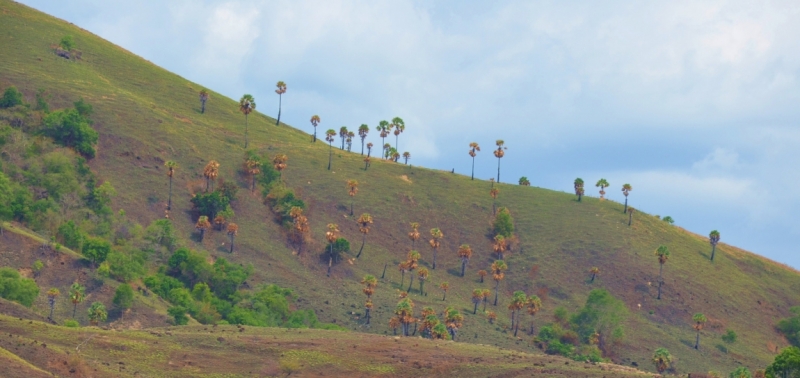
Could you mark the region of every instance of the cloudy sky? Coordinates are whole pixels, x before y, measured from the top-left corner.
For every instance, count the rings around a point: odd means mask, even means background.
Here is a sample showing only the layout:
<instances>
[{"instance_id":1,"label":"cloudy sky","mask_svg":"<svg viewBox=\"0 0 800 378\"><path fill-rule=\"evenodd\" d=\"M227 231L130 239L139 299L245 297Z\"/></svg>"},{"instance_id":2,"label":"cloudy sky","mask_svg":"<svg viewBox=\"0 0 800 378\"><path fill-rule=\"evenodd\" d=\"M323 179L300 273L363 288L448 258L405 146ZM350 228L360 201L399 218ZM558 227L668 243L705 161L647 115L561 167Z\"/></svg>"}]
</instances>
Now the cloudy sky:
<instances>
[{"instance_id":1,"label":"cloudy sky","mask_svg":"<svg viewBox=\"0 0 800 378\"><path fill-rule=\"evenodd\" d=\"M75 23L175 73L236 99L246 92L255 95L259 111L275 116L278 107L274 84L280 79L287 83L282 120L310 132L309 116L320 114L323 129L370 124L396 116L404 118L408 130L400 137L400 150L411 152L411 163L469 174L468 144L474 140L484 147L477 161L477 176L486 179L495 174L496 162L489 151L495 139L504 139L508 147L501 179L506 183L527 175L533 185L567 192L578 175L591 185L603 176L612 184L611 199L623 200L618 188L625 182L632 184L631 205L650 213L672 216L680 226L704 235L717 228L725 241L800 269L800 197L796 194L800 181L800 6L797 1L672 1L668 2L524 1L373 1L369 0L203 1L22 0L30 6ZM593 184L586 192L597 195Z\"/></svg>"}]
</instances>

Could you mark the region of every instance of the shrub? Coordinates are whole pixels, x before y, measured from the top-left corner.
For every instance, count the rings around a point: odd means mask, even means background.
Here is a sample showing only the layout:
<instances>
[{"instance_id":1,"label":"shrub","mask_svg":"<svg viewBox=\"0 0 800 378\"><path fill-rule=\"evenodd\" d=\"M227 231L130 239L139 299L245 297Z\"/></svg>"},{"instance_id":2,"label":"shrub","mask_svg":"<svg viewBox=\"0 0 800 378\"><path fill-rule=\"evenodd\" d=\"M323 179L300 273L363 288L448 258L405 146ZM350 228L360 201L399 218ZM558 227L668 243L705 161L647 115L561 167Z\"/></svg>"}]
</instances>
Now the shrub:
<instances>
[{"instance_id":1,"label":"shrub","mask_svg":"<svg viewBox=\"0 0 800 378\"><path fill-rule=\"evenodd\" d=\"M11 268L4 267L0 269L0 297L4 298L8 300L17 302L27 307L31 307L35 299L39 293L39 289L34 280L26 278L22 278L18 272Z\"/></svg>"},{"instance_id":2,"label":"shrub","mask_svg":"<svg viewBox=\"0 0 800 378\"><path fill-rule=\"evenodd\" d=\"M109 266L109 276L114 279L121 282L131 282L145 273L144 259L125 253L116 251L112 251L107 257L106 262Z\"/></svg>"},{"instance_id":3,"label":"shrub","mask_svg":"<svg viewBox=\"0 0 800 378\"><path fill-rule=\"evenodd\" d=\"M77 320L71 319L66 319L64 322L64 326L67 327L72 328L76 328L80 327L80 325Z\"/></svg>"},{"instance_id":4,"label":"shrub","mask_svg":"<svg viewBox=\"0 0 800 378\"><path fill-rule=\"evenodd\" d=\"M229 203L229 199L218 191L216 191L209 193L198 193L190 200L199 216L206 216L213 220L217 213L225 209Z\"/></svg>"},{"instance_id":5,"label":"shrub","mask_svg":"<svg viewBox=\"0 0 800 378\"><path fill-rule=\"evenodd\" d=\"M114 305L122 310L126 310L132 307L133 303L134 295L133 291L130 285L126 284L122 284L116 289L113 301Z\"/></svg>"},{"instance_id":6,"label":"shrub","mask_svg":"<svg viewBox=\"0 0 800 378\"><path fill-rule=\"evenodd\" d=\"M508 238L512 236L514 231L513 220L508 209L502 206L498 211L495 217L495 220L493 224L493 229L495 234Z\"/></svg>"},{"instance_id":7,"label":"shrub","mask_svg":"<svg viewBox=\"0 0 800 378\"><path fill-rule=\"evenodd\" d=\"M36 110L39 110L44 112L47 113L49 112L49 106L47 102L47 97L45 90L40 88L37 91L35 99L36 101Z\"/></svg>"},{"instance_id":8,"label":"shrub","mask_svg":"<svg viewBox=\"0 0 800 378\"><path fill-rule=\"evenodd\" d=\"M8 108L19 105L23 105L23 97L21 92L14 86L9 86L5 91L2 97L0 97L0 108Z\"/></svg>"},{"instance_id":9,"label":"shrub","mask_svg":"<svg viewBox=\"0 0 800 378\"><path fill-rule=\"evenodd\" d=\"M570 344L564 344L557 340L554 340L549 342L545 353L552 355L556 355L569 356L571 355L574 348L574 346Z\"/></svg>"},{"instance_id":10,"label":"shrub","mask_svg":"<svg viewBox=\"0 0 800 378\"><path fill-rule=\"evenodd\" d=\"M189 319L186 314L186 309L180 306L170 307L167 311L169 315L173 317L175 325L184 325L188 324Z\"/></svg>"},{"instance_id":11,"label":"shrub","mask_svg":"<svg viewBox=\"0 0 800 378\"><path fill-rule=\"evenodd\" d=\"M738 336L735 331L729 329L725 334L721 337L724 342L728 344L732 344L736 342Z\"/></svg>"},{"instance_id":12,"label":"shrub","mask_svg":"<svg viewBox=\"0 0 800 378\"><path fill-rule=\"evenodd\" d=\"M74 249L79 249L81 246L85 237L83 233L74 222L71 220L59 226L57 233L58 238L68 247Z\"/></svg>"},{"instance_id":13,"label":"shrub","mask_svg":"<svg viewBox=\"0 0 800 378\"><path fill-rule=\"evenodd\" d=\"M111 251L111 244L104 239L95 237L88 237L82 246L81 253L95 264L101 263L106 260L107 257Z\"/></svg>"},{"instance_id":14,"label":"shrub","mask_svg":"<svg viewBox=\"0 0 800 378\"><path fill-rule=\"evenodd\" d=\"M75 46L75 44L74 39L72 35L64 35L60 41L59 46L63 49L69 51L71 51Z\"/></svg>"},{"instance_id":15,"label":"shrub","mask_svg":"<svg viewBox=\"0 0 800 378\"><path fill-rule=\"evenodd\" d=\"M780 333L782 333L792 345L796 346L800 346L800 306L794 306L796 307L791 307L790 311L794 314L794 316L780 320L777 324L776 327Z\"/></svg>"},{"instance_id":16,"label":"shrub","mask_svg":"<svg viewBox=\"0 0 800 378\"><path fill-rule=\"evenodd\" d=\"M99 135L90 125L88 119L81 115L79 111L75 109L67 109L67 110L52 112L45 117L42 132L45 135L52 138L57 143L64 146L73 148L79 153L89 158L93 158L96 152L94 146L97 143Z\"/></svg>"},{"instance_id":17,"label":"shrub","mask_svg":"<svg viewBox=\"0 0 800 378\"><path fill-rule=\"evenodd\" d=\"M172 222L168 219L160 219L153 222L145 229L144 236L145 239L153 244L162 246L171 251L176 247L177 240Z\"/></svg>"}]
</instances>

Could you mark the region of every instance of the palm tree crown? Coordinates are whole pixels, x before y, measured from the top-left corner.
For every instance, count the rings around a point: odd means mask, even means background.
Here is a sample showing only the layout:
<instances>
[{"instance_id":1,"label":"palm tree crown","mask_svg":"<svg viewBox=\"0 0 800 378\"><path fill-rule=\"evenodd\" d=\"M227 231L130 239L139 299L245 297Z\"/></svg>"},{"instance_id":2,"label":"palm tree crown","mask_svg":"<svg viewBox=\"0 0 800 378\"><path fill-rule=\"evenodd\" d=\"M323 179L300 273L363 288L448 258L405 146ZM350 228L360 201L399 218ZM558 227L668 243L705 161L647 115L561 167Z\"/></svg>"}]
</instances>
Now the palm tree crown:
<instances>
[{"instance_id":1,"label":"palm tree crown","mask_svg":"<svg viewBox=\"0 0 800 378\"><path fill-rule=\"evenodd\" d=\"M600 198L601 200L604 199L604 195L605 193L604 188L609 186L609 184L607 180L603 178L602 178L596 183L596 187L600 187Z\"/></svg>"},{"instance_id":2,"label":"palm tree crown","mask_svg":"<svg viewBox=\"0 0 800 378\"><path fill-rule=\"evenodd\" d=\"M316 128L321 121L320 117L317 115L313 115L310 120L311 123L314 128L313 142L316 142Z\"/></svg>"}]
</instances>

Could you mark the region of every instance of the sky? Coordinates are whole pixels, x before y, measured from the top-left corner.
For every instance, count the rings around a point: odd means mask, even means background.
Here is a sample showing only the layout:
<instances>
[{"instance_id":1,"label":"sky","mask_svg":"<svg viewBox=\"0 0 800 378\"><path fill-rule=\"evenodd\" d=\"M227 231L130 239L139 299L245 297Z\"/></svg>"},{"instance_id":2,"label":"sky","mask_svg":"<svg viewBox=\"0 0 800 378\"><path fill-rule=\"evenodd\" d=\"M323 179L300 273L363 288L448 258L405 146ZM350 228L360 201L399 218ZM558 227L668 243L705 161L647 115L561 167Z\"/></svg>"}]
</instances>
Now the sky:
<instances>
[{"instance_id":1,"label":"sky","mask_svg":"<svg viewBox=\"0 0 800 378\"><path fill-rule=\"evenodd\" d=\"M501 182L516 182L525 175L534 186L569 192L576 176L587 181L587 195L598 196L594 183L602 177L610 182L608 198L622 202L621 185L631 183L630 205L645 212L674 218L677 225L702 235L719 229L723 241L800 269L800 196L795 195L800 175L800 1L672 1L668 2L586 1L477 1L351 0L201 1L21 0L25 4L78 25L158 65L236 100L248 92L255 97L258 111L275 117L279 106L274 84L280 79L288 84L283 99L282 121L311 133L310 116L321 116L320 133L329 128L372 126L397 116L405 119L406 131L399 137L399 151L410 151L412 164L470 174L469 142L477 142L483 147L476 160L476 176L485 180L496 175L497 163L491 152L496 139L505 139L508 150L502 161Z\"/></svg>"}]
</instances>

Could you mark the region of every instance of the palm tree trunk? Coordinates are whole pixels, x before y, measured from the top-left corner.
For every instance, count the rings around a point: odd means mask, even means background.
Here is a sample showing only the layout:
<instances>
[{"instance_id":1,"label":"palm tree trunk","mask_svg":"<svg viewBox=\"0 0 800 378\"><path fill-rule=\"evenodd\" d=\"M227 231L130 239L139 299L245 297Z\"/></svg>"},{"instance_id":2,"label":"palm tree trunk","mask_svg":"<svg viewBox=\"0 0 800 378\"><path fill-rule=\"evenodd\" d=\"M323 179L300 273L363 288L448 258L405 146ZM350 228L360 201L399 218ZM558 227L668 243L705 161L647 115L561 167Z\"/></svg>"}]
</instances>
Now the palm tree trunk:
<instances>
[{"instance_id":1,"label":"palm tree trunk","mask_svg":"<svg viewBox=\"0 0 800 378\"><path fill-rule=\"evenodd\" d=\"M485 297L484 296L483 303L483 310L485 313L486 309L487 301Z\"/></svg>"},{"instance_id":2,"label":"palm tree trunk","mask_svg":"<svg viewBox=\"0 0 800 378\"><path fill-rule=\"evenodd\" d=\"M477 310L477 309L479 302L474 302L474 307L473 314L476 314Z\"/></svg>"},{"instance_id":3,"label":"palm tree trunk","mask_svg":"<svg viewBox=\"0 0 800 378\"><path fill-rule=\"evenodd\" d=\"M279 111L278 116L276 122L276 126L278 126L280 121L281 112L282 102L282 95L279 94Z\"/></svg>"},{"instance_id":4,"label":"palm tree trunk","mask_svg":"<svg viewBox=\"0 0 800 378\"><path fill-rule=\"evenodd\" d=\"M386 271L388 264L389 263L385 263L383 271L381 278L382 279L384 279Z\"/></svg>"},{"instance_id":5,"label":"palm tree trunk","mask_svg":"<svg viewBox=\"0 0 800 378\"><path fill-rule=\"evenodd\" d=\"M511 315L511 327L509 328L514 329L515 322L514 321L515 319L514 314L515 316L515 311L512 310Z\"/></svg>"},{"instance_id":6,"label":"palm tree trunk","mask_svg":"<svg viewBox=\"0 0 800 378\"><path fill-rule=\"evenodd\" d=\"M627 211L627 205L628 199L626 195L625 197L625 203L623 213L626 213Z\"/></svg>"},{"instance_id":7,"label":"palm tree trunk","mask_svg":"<svg viewBox=\"0 0 800 378\"><path fill-rule=\"evenodd\" d=\"M366 312L365 316L366 320L366 324L369 324L370 322L370 311L368 308L364 311Z\"/></svg>"},{"instance_id":8,"label":"palm tree trunk","mask_svg":"<svg viewBox=\"0 0 800 378\"><path fill-rule=\"evenodd\" d=\"M582 196L580 193L578 196L578 202L581 202Z\"/></svg>"},{"instance_id":9,"label":"palm tree trunk","mask_svg":"<svg viewBox=\"0 0 800 378\"><path fill-rule=\"evenodd\" d=\"M632 222L632 213L633 212L629 213L629 221L628 226L631 226Z\"/></svg>"},{"instance_id":10,"label":"palm tree trunk","mask_svg":"<svg viewBox=\"0 0 800 378\"><path fill-rule=\"evenodd\" d=\"M413 272L411 272L410 277L410 283L408 289L407 288L407 293L410 293L411 288L413 284L413 276L414 278Z\"/></svg>"},{"instance_id":11,"label":"palm tree trunk","mask_svg":"<svg viewBox=\"0 0 800 378\"><path fill-rule=\"evenodd\" d=\"M497 179L497 183L500 183L500 163L501 159L499 157L498 159L498 164Z\"/></svg>"},{"instance_id":12,"label":"palm tree trunk","mask_svg":"<svg viewBox=\"0 0 800 378\"><path fill-rule=\"evenodd\" d=\"M493 215L496 215L496 200L497 199L493 198Z\"/></svg>"},{"instance_id":13,"label":"palm tree trunk","mask_svg":"<svg viewBox=\"0 0 800 378\"><path fill-rule=\"evenodd\" d=\"M710 259L712 262L714 258L716 245L714 244L712 244L712 254Z\"/></svg>"},{"instance_id":14,"label":"palm tree trunk","mask_svg":"<svg viewBox=\"0 0 800 378\"><path fill-rule=\"evenodd\" d=\"M362 245L360 248L359 252L356 257L357 258L359 258L363 250L365 243L366 233L364 233L363 236L362 241ZM385 273L385 269L384 267L384 271ZM351 214L352 216L352 211Z\"/></svg>"},{"instance_id":15,"label":"palm tree trunk","mask_svg":"<svg viewBox=\"0 0 800 378\"><path fill-rule=\"evenodd\" d=\"M416 334L417 330L417 324L419 324L415 322L414 325L415 325L414 332L413 330L412 336Z\"/></svg>"},{"instance_id":16,"label":"palm tree trunk","mask_svg":"<svg viewBox=\"0 0 800 378\"><path fill-rule=\"evenodd\" d=\"M246 120L245 138L245 149L247 149L248 145L248 116L249 115L245 114Z\"/></svg>"},{"instance_id":17,"label":"palm tree trunk","mask_svg":"<svg viewBox=\"0 0 800 378\"><path fill-rule=\"evenodd\" d=\"M696 336L696 342L694 348L695 350L699 349L699 331L698 329Z\"/></svg>"},{"instance_id":18,"label":"palm tree trunk","mask_svg":"<svg viewBox=\"0 0 800 378\"><path fill-rule=\"evenodd\" d=\"M467 260L463 260L462 258L461 275L463 278L465 274L465 268L467 264Z\"/></svg>"},{"instance_id":19,"label":"palm tree trunk","mask_svg":"<svg viewBox=\"0 0 800 378\"><path fill-rule=\"evenodd\" d=\"M204 233L205 231L202 227L200 230L200 240L201 244L204 238Z\"/></svg>"},{"instance_id":20,"label":"palm tree trunk","mask_svg":"<svg viewBox=\"0 0 800 378\"><path fill-rule=\"evenodd\" d=\"M316 127L315 125L314 129L313 142L316 142L317 138Z\"/></svg>"},{"instance_id":21,"label":"palm tree trunk","mask_svg":"<svg viewBox=\"0 0 800 378\"><path fill-rule=\"evenodd\" d=\"M499 281L496 281L495 289L495 293L494 306L497 306L498 296L499 285Z\"/></svg>"},{"instance_id":22,"label":"palm tree trunk","mask_svg":"<svg viewBox=\"0 0 800 378\"><path fill-rule=\"evenodd\" d=\"M514 331L514 337L518 337L517 336L519 325L519 320L517 319L515 324Z\"/></svg>"},{"instance_id":23,"label":"palm tree trunk","mask_svg":"<svg viewBox=\"0 0 800 378\"><path fill-rule=\"evenodd\" d=\"M474 161L475 157L472 157L472 167L471 180L474 180Z\"/></svg>"},{"instance_id":24,"label":"palm tree trunk","mask_svg":"<svg viewBox=\"0 0 800 378\"><path fill-rule=\"evenodd\" d=\"M351 198L351 206L350 211L351 209L350 213L351 217L354 213L353 212L353 205L354 199Z\"/></svg>"},{"instance_id":25,"label":"palm tree trunk","mask_svg":"<svg viewBox=\"0 0 800 378\"><path fill-rule=\"evenodd\" d=\"M403 269L401 272L401 283L400 287L402 288L404 284L404 276L405 272Z\"/></svg>"},{"instance_id":26,"label":"palm tree trunk","mask_svg":"<svg viewBox=\"0 0 800 378\"><path fill-rule=\"evenodd\" d=\"M480 276L480 283L483 283L484 281L484 276Z\"/></svg>"},{"instance_id":27,"label":"palm tree trunk","mask_svg":"<svg viewBox=\"0 0 800 378\"><path fill-rule=\"evenodd\" d=\"M171 210L171 203L172 185L172 176L170 176L169 179L169 188L168 201L168 205L167 209L168 211Z\"/></svg>"},{"instance_id":28,"label":"palm tree trunk","mask_svg":"<svg viewBox=\"0 0 800 378\"><path fill-rule=\"evenodd\" d=\"M327 271L327 277L331 276L330 275L333 259L333 255L332 251L333 247L333 243L330 243L329 258L329 263Z\"/></svg>"},{"instance_id":29,"label":"palm tree trunk","mask_svg":"<svg viewBox=\"0 0 800 378\"><path fill-rule=\"evenodd\" d=\"M424 295L424 280L419 279L421 280L419 280L420 291L420 295Z\"/></svg>"},{"instance_id":30,"label":"palm tree trunk","mask_svg":"<svg viewBox=\"0 0 800 378\"><path fill-rule=\"evenodd\" d=\"M201 100L201 114L204 114L205 108L205 103L207 103L203 100Z\"/></svg>"},{"instance_id":31,"label":"palm tree trunk","mask_svg":"<svg viewBox=\"0 0 800 378\"><path fill-rule=\"evenodd\" d=\"M50 313L48 319L52 320L52 318L54 310L54 303L53 301L50 305L51 311L50 309Z\"/></svg>"},{"instance_id":32,"label":"palm tree trunk","mask_svg":"<svg viewBox=\"0 0 800 378\"><path fill-rule=\"evenodd\" d=\"M368 168L369 162L365 160L365 171L369 169Z\"/></svg>"},{"instance_id":33,"label":"palm tree trunk","mask_svg":"<svg viewBox=\"0 0 800 378\"><path fill-rule=\"evenodd\" d=\"M329 162L327 170L331 170L331 166L332 152L332 142L329 142Z\"/></svg>"},{"instance_id":34,"label":"palm tree trunk","mask_svg":"<svg viewBox=\"0 0 800 378\"><path fill-rule=\"evenodd\" d=\"M230 253L233 253L234 247L234 236L232 233L230 236L230 244L231 242L230 249Z\"/></svg>"},{"instance_id":35,"label":"palm tree trunk","mask_svg":"<svg viewBox=\"0 0 800 378\"><path fill-rule=\"evenodd\" d=\"M398 142L399 134L396 135L396 140L395 149L399 152Z\"/></svg>"},{"instance_id":36,"label":"palm tree trunk","mask_svg":"<svg viewBox=\"0 0 800 378\"><path fill-rule=\"evenodd\" d=\"M663 262L661 265L660 263L659 279L658 294L657 299L661 300L661 293L663 280L662 278L663 266Z\"/></svg>"},{"instance_id":37,"label":"palm tree trunk","mask_svg":"<svg viewBox=\"0 0 800 378\"><path fill-rule=\"evenodd\" d=\"M436 262L437 252L437 248L434 248L433 256L432 269L435 270L436 268Z\"/></svg>"},{"instance_id":38,"label":"palm tree trunk","mask_svg":"<svg viewBox=\"0 0 800 378\"><path fill-rule=\"evenodd\" d=\"M77 304L77 302L73 302L74 306L73 310L73 314L72 318L75 319L76 310Z\"/></svg>"},{"instance_id":39,"label":"palm tree trunk","mask_svg":"<svg viewBox=\"0 0 800 378\"><path fill-rule=\"evenodd\" d=\"M594 279L595 281L596 274L593 273L591 278L590 283L593 283Z\"/></svg>"},{"instance_id":40,"label":"palm tree trunk","mask_svg":"<svg viewBox=\"0 0 800 378\"><path fill-rule=\"evenodd\" d=\"M534 335L534 328L533 319L531 322L529 335Z\"/></svg>"},{"instance_id":41,"label":"palm tree trunk","mask_svg":"<svg viewBox=\"0 0 800 378\"><path fill-rule=\"evenodd\" d=\"M446 293L448 292L444 291L443 293L443 297L442 301L446 301Z\"/></svg>"}]
</instances>

